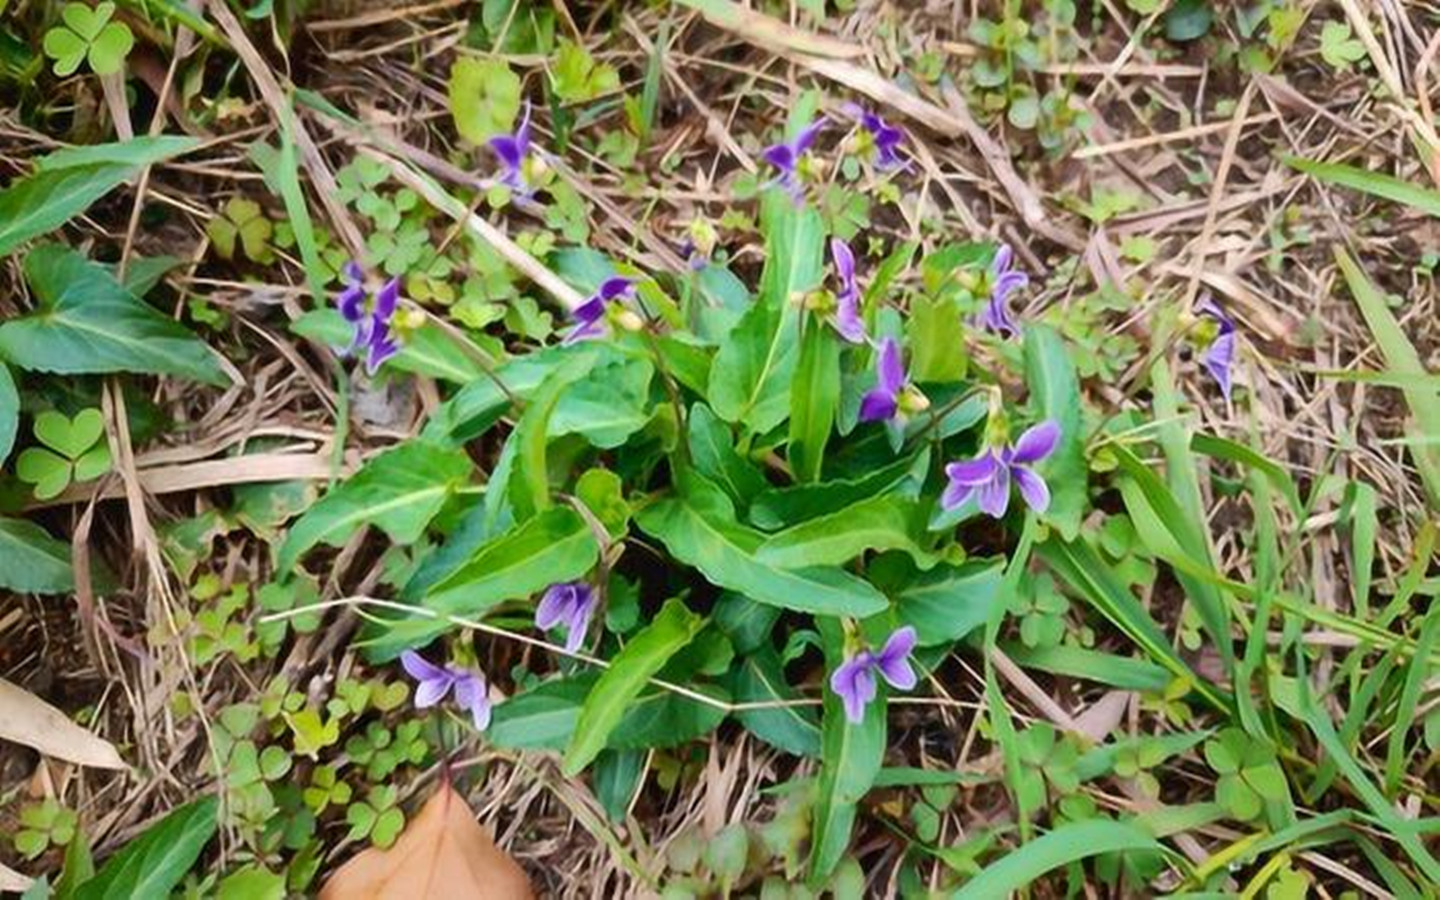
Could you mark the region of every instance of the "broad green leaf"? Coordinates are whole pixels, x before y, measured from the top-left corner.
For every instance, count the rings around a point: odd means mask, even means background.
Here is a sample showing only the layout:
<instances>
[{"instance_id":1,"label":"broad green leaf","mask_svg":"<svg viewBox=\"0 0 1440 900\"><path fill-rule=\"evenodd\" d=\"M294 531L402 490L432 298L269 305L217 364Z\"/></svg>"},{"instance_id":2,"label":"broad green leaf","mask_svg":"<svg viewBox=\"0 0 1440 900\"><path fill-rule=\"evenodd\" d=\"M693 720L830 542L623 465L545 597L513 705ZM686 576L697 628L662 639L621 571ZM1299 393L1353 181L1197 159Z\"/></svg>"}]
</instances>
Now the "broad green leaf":
<instances>
[{"instance_id":1,"label":"broad green leaf","mask_svg":"<svg viewBox=\"0 0 1440 900\"><path fill-rule=\"evenodd\" d=\"M759 493L768 487L768 482L758 467L740 455L733 446L733 436L729 427L704 404L697 403L692 406L687 419L687 437L691 458L698 471L723 489L735 504L745 507Z\"/></svg>"},{"instance_id":2,"label":"broad green leaf","mask_svg":"<svg viewBox=\"0 0 1440 900\"><path fill-rule=\"evenodd\" d=\"M417 540L448 498L467 480L473 468L467 456L460 451L413 439L368 461L354 476L334 488L295 522L277 554L276 566L279 572L292 572L307 551L321 542L340 547L360 526L377 525L398 544L405 545Z\"/></svg>"},{"instance_id":3,"label":"broad green leaf","mask_svg":"<svg viewBox=\"0 0 1440 900\"><path fill-rule=\"evenodd\" d=\"M1385 199L1407 205L1433 216L1440 216L1440 191L1423 187L1383 173L1375 172L1348 165L1322 162L1287 155L1283 160L1287 165L1324 182L1361 191Z\"/></svg>"},{"instance_id":4,"label":"broad green leaf","mask_svg":"<svg viewBox=\"0 0 1440 900\"><path fill-rule=\"evenodd\" d=\"M7 460L13 447L18 428L20 407L19 397L10 369L0 361L0 466Z\"/></svg>"},{"instance_id":5,"label":"broad green leaf","mask_svg":"<svg viewBox=\"0 0 1440 900\"><path fill-rule=\"evenodd\" d=\"M659 672L669 658L689 643L704 625L704 619L690 611L679 599L669 599L652 622L640 631L615 655L586 698L562 764L562 771L572 778L586 767L605 746L612 732L623 718L630 703L641 694L649 680Z\"/></svg>"},{"instance_id":6,"label":"broad green leaf","mask_svg":"<svg viewBox=\"0 0 1440 900\"><path fill-rule=\"evenodd\" d=\"M769 191L762 201L762 222L766 237L766 257L759 298L734 329L714 360L709 383L710 406L725 421L744 424L755 433L767 432L781 423L789 412L791 383L798 358L798 313L792 297L814 288L822 278L823 223L819 213L808 207L797 208L782 191Z\"/></svg>"},{"instance_id":7,"label":"broad green leaf","mask_svg":"<svg viewBox=\"0 0 1440 900\"><path fill-rule=\"evenodd\" d=\"M141 897L166 897L181 881L195 863L218 827L218 797L208 796L175 810L112 856L92 879L80 885L75 894L76 900L128 900Z\"/></svg>"},{"instance_id":8,"label":"broad green leaf","mask_svg":"<svg viewBox=\"0 0 1440 900\"><path fill-rule=\"evenodd\" d=\"M823 884L847 852L859 802L871 788L880 772L887 740L886 689L882 684L875 700L867 705L862 723L852 724L846 719L841 700L827 685L824 694L822 724L821 769L818 781L818 795L813 814L809 882L813 888ZM844 660L843 639L838 621L826 620L821 623L827 671L834 671Z\"/></svg>"},{"instance_id":9,"label":"broad green leaf","mask_svg":"<svg viewBox=\"0 0 1440 900\"><path fill-rule=\"evenodd\" d=\"M1152 660L1167 669L1173 677L1183 679L1216 710L1229 711L1232 700L1212 684L1194 672L1172 647L1166 635L1121 580L1084 540L1069 542L1053 537L1037 548L1041 557L1079 596L1095 608L1148 654Z\"/></svg>"},{"instance_id":10,"label":"broad green leaf","mask_svg":"<svg viewBox=\"0 0 1440 900\"><path fill-rule=\"evenodd\" d=\"M833 331L818 318L813 316L806 319L795 376L790 391L790 410L788 459L795 480L802 483L819 481L825 447L832 431L840 399L840 344Z\"/></svg>"},{"instance_id":11,"label":"broad green leaf","mask_svg":"<svg viewBox=\"0 0 1440 900\"><path fill-rule=\"evenodd\" d=\"M386 362L387 367L464 385L490 381L482 364L453 337L435 324L428 322L408 333L399 353ZM290 330L296 334L338 350L350 347L354 336L352 328L334 308L319 308L306 313L290 324Z\"/></svg>"},{"instance_id":12,"label":"broad green leaf","mask_svg":"<svg viewBox=\"0 0 1440 900\"><path fill-rule=\"evenodd\" d=\"M508 361L496 369L493 377L476 378L467 384L437 410L425 430L426 436L445 437L462 442L470 441L493 425L511 406L510 396L527 401L551 375L558 371L574 372L576 377L622 357L608 344L592 341L571 345L545 348Z\"/></svg>"},{"instance_id":13,"label":"broad green leaf","mask_svg":"<svg viewBox=\"0 0 1440 900\"><path fill-rule=\"evenodd\" d=\"M961 639L986 622L995 603L999 602L1002 567L996 563L981 561L970 561L960 566L942 565L917 575L915 579L892 595L896 603L897 622L915 627L919 646L943 645Z\"/></svg>"},{"instance_id":14,"label":"broad green leaf","mask_svg":"<svg viewBox=\"0 0 1440 900\"><path fill-rule=\"evenodd\" d=\"M1026 380L1031 391L1038 419L1054 419L1062 429L1060 439L1052 455L1037 466L1051 490L1051 501L1044 518L1052 524L1067 541L1075 540L1088 502L1088 468L1085 458L1085 436L1083 432L1083 403L1075 370L1060 335L1051 327L1041 324L1030 324L1025 328L1024 349Z\"/></svg>"},{"instance_id":15,"label":"broad green leaf","mask_svg":"<svg viewBox=\"0 0 1440 900\"><path fill-rule=\"evenodd\" d=\"M1129 851L1165 851L1163 846L1154 837L1131 824L1101 819L1095 819L1064 824L1045 835L1021 846L988 865L977 875L962 886L953 896L954 900L989 900L1010 896L1050 871L1070 863L1102 854Z\"/></svg>"},{"instance_id":16,"label":"broad green leaf","mask_svg":"<svg viewBox=\"0 0 1440 900\"><path fill-rule=\"evenodd\" d=\"M481 145L491 138L511 131L521 108L521 80L503 59L481 59L462 55L452 64L448 87L449 107L459 134L472 144Z\"/></svg>"},{"instance_id":17,"label":"broad green leaf","mask_svg":"<svg viewBox=\"0 0 1440 900\"><path fill-rule=\"evenodd\" d=\"M710 404L719 416L729 422L741 424L758 433L768 431L781 423L789 413L790 389L798 359L798 314L793 306L774 308L758 300L744 315L715 356L708 383Z\"/></svg>"},{"instance_id":18,"label":"broad green leaf","mask_svg":"<svg viewBox=\"0 0 1440 900\"><path fill-rule=\"evenodd\" d=\"M1404 375L1423 378L1429 376L1417 351L1407 337L1379 291L1360 268L1342 248L1336 248L1336 259L1347 284L1391 370ZM1432 511L1440 512L1440 393L1421 384L1403 391L1415 424L1405 430L1412 440L1408 449L1420 474Z\"/></svg>"},{"instance_id":19,"label":"broad green leaf","mask_svg":"<svg viewBox=\"0 0 1440 900\"><path fill-rule=\"evenodd\" d=\"M107 269L67 247L51 244L34 249L25 257L25 273L41 305L35 313L0 325L0 354L14 364L30 370L66 374L133 372L183 376L215 384L228 383L214 352L187 329L130 294Z\"/></svg>"},{"instance_id":20,"label":"broad green leaf","mask_svg":"<svg viewBox=\"0 0 1440 900\"><path fill-rule=\"evenodd\" d=\"M909 373L915 381L923 383L947 383L960 381L965 375L968 367L963 322L956 301L950 296L928 297L918 294L912 301L906 326L909 352Z\"/></svg>"},{"instance_id":21,"label":"broad green leaf","mask_svg":"<svg viewBox=\"0 0 1440 900\"><path fill-rule=\"evenodd\" d=\"M568 386L561 394L548 423L547 434L552 439L568 434L579 434L596 447L607 450L618 447L647 424L652 416L649 402L654 366L647 359L619 358L612 362L596 367L583 379Z\"/></svg>"},{"instance_id":22,"label":"broad green leaf","mask_svg":"<svg viewBox=\"0 0 1440 900\"><path fill-rule=\"evenodd\" d=\"M779 706L772 708L742 710L735 715L744 727L757 737L784 752L799 756L818 757L821 751L820 729L813 708L804 706ZM744 657L731 673L729 683L737 703L770 703L796 700L800 696L787 682L779 655L772 646L766 644Z\"/></svg>"},{"instance_id":23,"label":"broad green leaf","mask_svg":"<svg viewBox=\"0 0 1440 900\"><path fill-rule=\"evenodd\" d=\"M929 569L938 559L918 545L915 536L924 530L924 516L916 502L892 495L882 495L791 527L769 538L758 550L757 561L782 568L795 569L810 566L840 566L868 551L900 550L909 553L919 567Z\"/></svg>"},{"instance_id":24,"label":"broad green leaf","mask_svg":"<svg viewBox=\"0 0 1440 900\"><path fill-rule=\"evenodd\" d=\"M580 578L593 568L598 558L598 550L593 533L578 513L567 507L553 507L483 544L468 561L432 588L423 601L423 606L440 612L461 615L477 615L503 601L528 597L555 583Z\"/></svg>"},{"instance_id":25,"label":"broad green leaf","mask_svg":"<svg viewBox=\"0 0 1440 900\"><path fill-rule=\"evenodd\" d=\"M71 550L68 545L54 539L40 526L28 520L0 517L0 587L17 592L45 594L66 593L74 590Z\"/></svg>"},{"instance_id":26,"label":"broad green leaf","mask_svg":"<svg viewBox=\"0 0 1440 900\"><path fill-rule=\"evenodd\" d=\"M791 610L837 615L867 616L885 609L885 598L865 581L835 569L783 570L754 558L764 536L736 522L731 505L719 490L693 475L694 485L684 495L659 500L636 515L638 527L659 539L676 559L699 569L712 584L740 592L755 600Z\"/></svg>"},{"instance_id":27,"label":"broad green leaf","mask_svg":"<svg viewBox=\"0 0 1440 900\"><path fill-rule=\"evenodd\" d=\"M645 751L637 750L623 751L605 750L597 757L592 773L596 797L611 822L623 822L631 802L642 783L642 777L645 773L648 755Z\"/></svg>"},{"instance_id":28,"label":"broad green leaf","mask_svg":"<svg viewBox=\"0 0 1440 900\"><path fill-rule=\"evenodd\" d=\"M141 166L160 161L193 148L199 141L189 137L159 136L150 138L137 138L132 141L59 151L39 160L36 174L12 181L0 194L0 257L9 254L23 242L50 232L86 210L89 206L138 172Z\"/></svg>"}]
</instances>

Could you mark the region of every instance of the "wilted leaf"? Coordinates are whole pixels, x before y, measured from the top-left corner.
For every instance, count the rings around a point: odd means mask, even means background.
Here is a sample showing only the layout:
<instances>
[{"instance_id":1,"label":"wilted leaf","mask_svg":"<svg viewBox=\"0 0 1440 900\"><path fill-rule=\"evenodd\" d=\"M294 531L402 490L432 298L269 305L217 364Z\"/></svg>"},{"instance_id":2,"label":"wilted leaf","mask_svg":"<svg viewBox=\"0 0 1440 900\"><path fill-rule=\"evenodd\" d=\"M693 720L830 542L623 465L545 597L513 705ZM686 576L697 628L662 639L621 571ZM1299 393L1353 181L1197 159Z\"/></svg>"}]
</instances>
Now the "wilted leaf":
<instances>
[{"instance_id":1,"label":"wilted leaf","mask_svg":"<svg viewBox=\"0 0 1440 900\"><path fill-rule=\"evenodd\" d=\"M6 680L0 678L0 738L29 746L45 755L96 768L123 769L129 768L111 743L90 733L69 719L63 712Z\"/></svg>"},{"instance_id":2,"label":"wilted leaf","mask_svg":"<svg viewBox=\"0 0 1440 900\"><path fill-rule=\"evenodd\" d=\"M322 900L351 900L427 898L444 896L474 898L478 900L506 900L532 897L528 878L517 863L497 847L488 833L474 818L464 799L447 784L442 786L409 825L396 843L389 850L368 849L350 860L326 882L319 895Z\"/></svg>"}]
</instances>

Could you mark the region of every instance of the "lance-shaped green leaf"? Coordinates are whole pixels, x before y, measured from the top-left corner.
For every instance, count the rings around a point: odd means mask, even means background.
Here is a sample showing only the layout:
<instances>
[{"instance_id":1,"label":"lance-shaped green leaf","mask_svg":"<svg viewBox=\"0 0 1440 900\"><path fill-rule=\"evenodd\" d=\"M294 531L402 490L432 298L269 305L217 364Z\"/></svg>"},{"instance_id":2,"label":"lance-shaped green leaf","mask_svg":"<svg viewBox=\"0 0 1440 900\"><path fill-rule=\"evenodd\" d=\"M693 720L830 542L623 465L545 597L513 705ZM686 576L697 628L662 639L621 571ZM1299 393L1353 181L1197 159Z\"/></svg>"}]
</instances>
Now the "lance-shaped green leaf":
<instances>
[{"instance_id":1,"label":"lance-shaped green leaf","mask_svg":"<svg viewBox=\"0 0 1440 900\"><path fill-rule=\"evenodd\" d=\"M789 411L790 390L798 356L798 311L791 298L817 286L823 273L823 222L818 212L810 207L796 207L782 191L770 191L762 202L762 224L766 234L766 262L762 273L760 295L716 355L709 379L709 401L715 412L726 421L744 424L756 433L769 431L784 421Z\"/></svg>"},{"instance_id":2,"label":"lance-shaped green leaf","mask_svg":"<svg viewBox=\"0 0 1440 900\"><path fill-rule=\"evenodd\" d=\"M441 612L471 616L505 600L531 596L553 583L577 579L585 574L597 563L598 551L594 534L578 513L568 507L552 507L484 544L470 560L434 587L424 599L424 606Z\"/></svg>"},{"instance_id":3,"label":"lance-shaped green leaf","mask_svg":"<svg viewBox=\"0 0 1440 900\"><path fill-rule=\"evenodd\" d=\"M840 511L856 503L881 494L891 494L912 499L918 496L928 470L929 452L927 448L915 456L901 459L854 479L839 479L808 485L766 489L756 496L749 513L754 524L764 529L777 529Z\"/></svg>"},{"instance_id":4,"label":"lance-shaped green leaf","mask_svg":"<svg viewBox=\"0 0 1440 900\"><path fill-rule=\"evenodd\" d=\"M1037 408L1037 419L1054 419L1060 425L1060 440L1051 456L1039 466L1051 491L1051 500L1045 516L1067 540L1074 540L1079 533L1080 523L1088 501L1088 469L1084 453L1082 402L1077 375L1060 335L1047 325L1031 324L1025 327L1024 352L1026 379Z\"/></svg>"},{"instance_id":5,"label":"lance-shaped green leaf","mask_svg":"<svg viewBox=\"0 0 1440 900\"><path fill-rule=\"evenodd\" d=\"M687 437L692 460L699 472L722 488L732 500L743 507L756 495L768 487L768 483L759 468L741 455L734 447L730 428L703 403L695 403L687 419L688 429Z\"/></svg>"},{"instance_id":6,"label":"lance-shaped green leaf","mask_svg":"<svg viewBox=\"0 0 1440 900\"><path fill-rule=\"evenodd\" d=\"M788 458L795 480L799 482L814 482L819 480L824 457L824 451L832 430L839 405L841 384L839 339L818 317L811 316L806 322L795 376L790 392L790 410Z\"/></svg>"},{"instance_id":7,"label":"lance-shaped green leaf","mask_svg":"<svg viewBox=\"0 0 1440 900\"><path fill-rule=\"evenodd\" d=\"M290 573L304 553L321 542L338 547L363 525L372 524L382 529L398 544L408 544L418 539L445 502L468 478L473 468L464 452L413 439L370 460L353 476L333 489L295 522L277 554L277 570Z\"/></svg>"},{"instance_id":8,"label":"lance-shaped green leaf","mask_svg":"<svg viewBox=\"0 0 1440 900\"><path fill-rule=\"evenodd\" d=\"M507 601L529 598L554 583L580 579L596 566L599 552L593 532L581 516L570 507L553 507L480 543L463 564L444 566L445 573L418 602L420 608L444 615L476 617ZM409 618L394 618L366 632L367 655L374 661L388 661L405 649L425 643L452 627L445 619L418 614Z\"/></svg>"},{"instance_id":9,"label":"lance-shaped green leaf","mask_svg":"<svg viewBox=\"0 0 1440 900\"><path fill-rule=\"evenodd\" d=\"M759 561L755 555L765 536L736 522L732 505L719 490L697 475L690 475L684 494L655 502L636 516L637 525L660 540L674 557L699 569L711 583L740 592L754 600L791 610L836 615L867 616L883 610L887 602L871 584L837 569L818 568L787 570Z\"/></svg>"},{"instance_id":10,"label":"lance-shaped green leaf","mask_svg":"<svg viewBox=\"0 0 1440 900\"><path fill-rule=\"evenodd\" d=\"M25 257L25 274L41 305L35 313L0 325L0 355L24 369L65 374L132 372L183 376L215 384L228 383L213 351L184 327L135 297L103 266L67 247L51 244L34 249Z\"/></svg>"},{"instance_id":11,"label":"lance-shaped green leaf","mask_svg":"<svg viewBox=\"0 0 1440 900\"><path fill-rule=\"evenodd\" d=\"M572 740L582 707L597 681L599 673L587 672L571 677L548 681L515 695L495 708L491 724L486 733L487 740L502 748L561 751ZM722 707L693 700L663 689L653 687L626 705L624 714L607 741L607 748L619 750L672 747L696 739L711 731L723 720L725 712ZM727 698L709 686L695 688L722 702Z\"/></svg>"},{"instance_id":12,"label":"lance-shaped green leaf","mask_svg":"<svg viewBox=\"0 0 1440 900\"><path fill-rule=\"evenodd\" d=\"M563 773L572 777L585 768L606 745L612 732L621 721L631 703L673 655L688 644L704 625L704 619L689 610L680 600L672 598L666 602L651 624L636 634L612 660L586 698L562 764Z\"/></svg>"},{"instance_id":13,"label":"lance-shaped green leaf","mask_svg":"<svg viewBox=\"0 0 1440 900\"><path fill-rule=\"evenodd\" d=\"M821 750L821 734L816 715L812 707L778 705L771 708L754 708L742 710L736 714L742 725L758 738L784 752L807 757L819 757ZM766 644L744 657L731 673L729 685L738 703L782 703L799 699L799 695L787 682L779 655L772 646Z\"/></svg>"},{"instance_id":14,"label":"lance-shaped green leaf","mask_svg":"<svg viewBox=\"0 0 1440 900\"><path fill-rule=\"evenodd\" d=\"M473 349L468 350L455 338L433 323L427 322L418 328L408 332L399 352L385 364L399 370L464 385L488 380L484 366L475 356ZM290 324L290 330L296 334L333 348L347 348L352 342L354 333L351 325L345 322L337 310L329 308L311 310Z\"/></svg>"},{"instance_id":15,"label":"lance-shaped green leaf","mask_svg":"<svg viewBox=\"0 0 1440 900\"><path fill-rule=\"evenodd\" d=\"M218 797L208 796L174 810L110 858L94 877L80 885L74 895L79 900L125 900L141 897L166 897L181 882L216 832L218 825Z\"/></svg>"},{"instance_id":16,"label":"lance-shaped green leaf","mask_svg":"<svg viewBox=\"0 0 1440 900\"><path fill-rule=\"evenodd\" d=\"M839 511L798 524L771 537L760 547L757 558L762 562L783 568L803 568L809 566L836 566L844 564L868 551L900 550L909 553L919 567L928 569L936 563L937 557L919 546L914 536L924 529L924 518L917 502L893 495L883 495L858 502Z\"/></svg>"},{"instance_id":17,"label":"lance-shaped green leaf","mask_svg":"<svg viewBox=\"0 0 1440 900\"><path fill-rule=\"evenodd\" d=\"M36 174L16 180L0 193L0 256L8 254L24 242L52 231L86 210L89 206L136 174L143 166L155 163L191 149L199 143L196 139L176 136L138 137L130 141L61 150L38 161Z\"/></svg>"},{"instance_id":18,"label":"lance-shaped green leaf","mask_svg":"<svg viewBox=\"0 0 1440 900\"><path fill-rule=\"evenodd\" d=\"M920 647L947 644L963 637L986 622L995 604L999 602L1002 567L998 562L971 560L960 566L943 565L919 574L905 586L890 593L896 602L896 612L898 623L915 627Z\"/></svg>"}]
</instances>

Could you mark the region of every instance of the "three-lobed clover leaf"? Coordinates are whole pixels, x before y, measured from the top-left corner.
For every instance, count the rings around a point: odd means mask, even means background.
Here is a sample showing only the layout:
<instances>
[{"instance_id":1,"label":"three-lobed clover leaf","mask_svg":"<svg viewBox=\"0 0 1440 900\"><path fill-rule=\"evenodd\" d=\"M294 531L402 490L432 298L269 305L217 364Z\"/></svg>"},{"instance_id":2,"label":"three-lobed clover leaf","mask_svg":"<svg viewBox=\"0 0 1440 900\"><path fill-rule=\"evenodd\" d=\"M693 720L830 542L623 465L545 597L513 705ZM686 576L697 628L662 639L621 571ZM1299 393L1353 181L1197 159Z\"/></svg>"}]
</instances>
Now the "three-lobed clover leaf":
<instances>
[{"instance_id":1,"label":"three-lobed clover leaf","mask_svg":"<svg viewBox=\"0 0 1440 900\"><path fill-rule=\"evenodd\" d=\"M95 74L104 75L119 72L134 43L134 37L128 26L112 19L116 4L106 1L92 8L82 3L67 3L61 10L62 23L48 30L43 39L43 52L53 60L52 69L57 76L65 77L75 73L84 61Z\"/></svg>"},{"instance_id":2,"label":"three-lobed clover leaf","mask_svg":"<svg viewBox=\"0 0 1440 900\"><path fill-rule=\"evenodd\" d=\"M221 215L209 220L206 225L206 232L220 256L227 260L233 259L238 244L248 259L255 262L267 263L273 259L270 243L274 233L274 225L265 215L259 204L251 200L235 197L228 200Z\"/></svg>"},{"instance_id":3,"label":"three-lobed clover leaf","mask_svg":"<svg viewBox=\"0 0 1440 900\"><path fill-rule=\"evenodd\" d=\"M16 460L16 473L20 480L32 485L36 497L43 500L57 496L73 481L80 482L91 481L110 470L112 463L108 443L103 440L104 421L99 409L83 409L72 418L51 409L36 416L33 428L35 436L44 446L27 448Z\"/></svg>"},{"instance_id":4,"label":"three-lobed clover leaf","mask_svg":"<svg viewBox=\"0 0 1440 900\"><path fill-rule=\"evenodd\" d=\"M1352 28L1347 22L1329 21L1323 26L1320 43L1320 52L1323 59L1337 71L1344 71L1350 68L1351 64L1358 62L1366 57L1367 52L1363 43L1352 35Z\"/></svg>"},{"instance_id":5,"label":"three-lobed clover leaf","mask_svg":"<svg viewBox=\"0 0 1440 900\"><path fill-rule=\"evenodd\" d=\"M371 788L365 800L350 804L346 811L346 821L352 826L347 838L357 840L368 837L374 845L383 849L391 846L404 828L404 815L397 805L397 791L393 786L383 785Z\"/></svg>"},{"instance_id":6,"label":"three-lobed clover leaf","mask_svg":"<svg viewBox=\"0 0 1440 900\"><path fill-rule=\"evenodd\" d=\"M20 809L19 819L21 827L16 831L12 839L16 850L27 859L34 859L44 853L50 845L65 846L73 839L78 826L78 816L74 811L64 807L54 798L50 796L39 803L28 804Z\"/></svg>"},{"instance_id":7,"label":"three-lobed clover leaf","mask_svg":"<svg viewBox=\"0 0 1440 900\"><path fill-rule=\"evenodd\" d=\"M1204 756L1211 767L1220 777L1216 786L1216 801L1238 821L1249 821L1261 816L1267 802L1283 802L1289 797L1288 784L1272 748L1250 738L1241 728L1231 727L1223 730L1204 745Z\"/></svg>"}]
</instances>

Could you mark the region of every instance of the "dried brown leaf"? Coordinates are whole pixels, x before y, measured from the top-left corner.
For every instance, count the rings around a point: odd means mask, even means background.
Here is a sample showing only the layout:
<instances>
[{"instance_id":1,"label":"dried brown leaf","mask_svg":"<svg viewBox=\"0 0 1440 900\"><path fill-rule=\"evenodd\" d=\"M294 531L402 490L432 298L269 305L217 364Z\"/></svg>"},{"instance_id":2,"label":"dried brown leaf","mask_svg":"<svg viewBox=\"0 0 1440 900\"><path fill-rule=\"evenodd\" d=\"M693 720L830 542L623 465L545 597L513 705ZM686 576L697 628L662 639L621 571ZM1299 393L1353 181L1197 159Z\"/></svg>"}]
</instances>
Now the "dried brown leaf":
<instances>
[{"instance_id":1,"label":"dried brown leaf","mask_svg":"<svg viewBox=\"0 0 1440 900\"><path fill-rule=\"evenodd\" d=\"M129 768L111 743L92 734L69 719L63 712L6 680L0 678L0 738L31 747L44 755L95 768L124 769Z\"/></svg>"},{"instance_id":2,"label":"dried brown leaf","mask_svg":"<svg viewBox=\"0 0 1440 900\"><path fill-rule=\"evenodd\" d=\"M0 891L24 892L31 886L32 879L1 864L0 865Z\"/></svg>"},{"instance_id":3,"label":"dried brown leaf","mask_svg":"<svg viewBox=\"0 0 1440 900\"><path fill-rule=\"evenodd\" d=\"M528 879L521 867L495 844L487 831L476 821L465 800L447 784L432 797L390 850L368 849L351 859L327 881L320 893L320 900L449 900L528 900L532 895Z\"/></svg>"}]
</instances>

